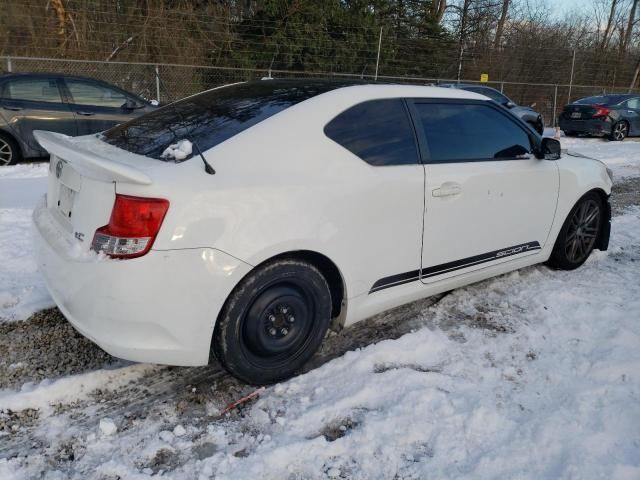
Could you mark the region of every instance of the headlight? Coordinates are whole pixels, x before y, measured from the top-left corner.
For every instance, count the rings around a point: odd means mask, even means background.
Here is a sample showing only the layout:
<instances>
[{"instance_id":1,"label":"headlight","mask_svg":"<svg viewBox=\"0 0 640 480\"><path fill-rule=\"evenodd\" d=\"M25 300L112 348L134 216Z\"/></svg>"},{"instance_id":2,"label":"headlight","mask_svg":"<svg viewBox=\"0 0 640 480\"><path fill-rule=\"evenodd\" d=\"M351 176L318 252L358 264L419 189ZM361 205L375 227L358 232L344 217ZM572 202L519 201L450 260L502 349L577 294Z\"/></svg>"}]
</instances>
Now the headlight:
<instances>
[{"instance_id":1,"label":"headlight","mask_svg":"<svg viewBox=\"0 0 640 480\"><path fill-rule=\"evenodd\" d=\"M610 168L606 167L606 171L612 183L613 183L614 177L613 172Z\"/></svg>"}]
</instances>

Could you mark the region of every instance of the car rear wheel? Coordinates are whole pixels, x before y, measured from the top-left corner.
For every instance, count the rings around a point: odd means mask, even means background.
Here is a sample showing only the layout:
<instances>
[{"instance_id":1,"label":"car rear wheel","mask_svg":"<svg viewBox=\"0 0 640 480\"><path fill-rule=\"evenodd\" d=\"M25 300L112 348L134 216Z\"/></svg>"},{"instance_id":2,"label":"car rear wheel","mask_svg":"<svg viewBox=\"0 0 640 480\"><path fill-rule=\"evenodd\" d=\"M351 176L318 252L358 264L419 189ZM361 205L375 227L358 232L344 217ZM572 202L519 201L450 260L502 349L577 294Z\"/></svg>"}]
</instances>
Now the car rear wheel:
<instances>
[{"instance_id":1,"label":"car rear wheel","mask_svg":"<svg viewBox=\"0 0 640 480\"><path fill-rule=\"evenodd\" d=\"M20 152L17 144L12 138L5 134L0 133L0 167L15 164L20 158Z\"/></svg>"},{"instance_id":2,"label":"car rear wheel","mask_svg":"<svg viewBox=\"0 0 640 480\"><path fill-rule=\"evenodd\" d=\"M582 197L572 209L564 223L554 246L548 265L554 268L569 270L577 268L583 264L594 249L603 221L603 205L599 195L592 192Z\"/></svg>"},{"instance_id":3,"label":"car rear wheel","mask_svg":"<svg viewBox=\"0 0 640 480\"><path fill-rule=\"evenodd\" d=\"M292 259L277 260L260 267L241 282L232 293L224 306L215 329L212 347L214 355L229 372L238 378L251 384L271 384L291 377L307 362L320 346L329 326L331 314L331 296L329 287L324 277L316 267L309 263Z\"/></svg>"},{"instance_id":4,"label":"car rear wheel","mask_svg":"<svg viewBox=\"0 0 640 480\"><path fill-rule=\"evenodd\" d=\"M621 141L625 139L628 134L629 127L626 121L618 121L613 125L611 133L609 137L611 141Z\"/></svg>"}]
</instances>

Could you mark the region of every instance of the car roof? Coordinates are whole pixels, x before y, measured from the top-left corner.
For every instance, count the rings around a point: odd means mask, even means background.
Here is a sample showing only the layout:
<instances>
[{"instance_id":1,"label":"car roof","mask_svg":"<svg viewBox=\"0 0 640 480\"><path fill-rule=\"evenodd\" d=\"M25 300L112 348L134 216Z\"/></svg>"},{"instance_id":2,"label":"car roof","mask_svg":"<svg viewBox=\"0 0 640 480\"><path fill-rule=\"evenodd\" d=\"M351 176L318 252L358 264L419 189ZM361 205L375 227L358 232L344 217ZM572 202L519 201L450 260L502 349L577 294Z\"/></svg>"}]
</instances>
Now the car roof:
<instances>
[{"instance_id":1,"label":"car roof","mask_svg":"<svg viewBox=\"0 0 640 480\"><path fill-rule=\"evenodd\" d=\"M76 75L68 75L59 73L51 72L22 72L16 73L13 72L0 75L0 82L8 79L27 78L61 78L77 80L91 81L113 85L111 84L102 80L89 77L80 76ZM119 87L114 85L117 88L121 88Z\"/></svg>"},{"instance_id":2,"label":"car roof","mask_svg":"<svg viewBox=\"0 0 640 480\"><path fill-rule=\"evenodd\" d=\"M314 79L285 78L281 79L265 79L246 82L248 85L265 82L272 82L274 90L279 88L312 87L322 86L324 91L319 96L345 91L352 94L355 90L369 93L373 95L408 97L415 96L419 97L456 98L487 100L485 96L472 92L419 84L411 84L380 82L363 79Z\"/></svg>"},{"instance_id":3,"label":"car roof","mask_svg":"<svg viewBox=\"0 0 640 480\"><path fill-rule=\"evenodd\" d=\"M639 95L629 94L610 94L608 95L596 95L582 98L573 102L579 104L584 102L591 104L615 105L630 98L634 98L639 97Z\"/></svg>"},{"instance_id":4,"label":"car roof","mask_svg":"<svg viewBox=\"0 0 640 480\"><path fill-rule=\"evenodd\" d=\"M444 84L439 84L439 86L447 88L457 88L461 89L470 88L479 88L488 89L496 91L498 91L498 90L494 88L487 85L479 84L457 83L448 83Z\"/></svg>"}]
</instances>

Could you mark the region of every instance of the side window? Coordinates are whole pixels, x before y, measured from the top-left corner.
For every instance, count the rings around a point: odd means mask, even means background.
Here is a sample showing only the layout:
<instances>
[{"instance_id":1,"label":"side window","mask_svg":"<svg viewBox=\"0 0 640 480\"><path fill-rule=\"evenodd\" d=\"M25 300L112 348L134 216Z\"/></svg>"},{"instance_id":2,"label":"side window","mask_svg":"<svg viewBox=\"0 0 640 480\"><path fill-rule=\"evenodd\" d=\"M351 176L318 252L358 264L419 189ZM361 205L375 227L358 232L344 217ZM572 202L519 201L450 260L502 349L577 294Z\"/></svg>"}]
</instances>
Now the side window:
<instances>
[{"instance_id":1,"label":"side window","mask_svg":"<svg viewBox=\"0 0 640 480\"><path fill-rule=\"evenodd\" d=\"M126 103L127 97L121 92L96 84L73 80L66 80L66 84L70 92L73 99L73 103L79 105L90 105L95 106L120 108Z\"/></svg>"},{"instance_id":2,"label":"side window","mask_svg":"<svg viewBox=\"0 0 640 480\"><path fill-rule=\"evenodd\" d=\"M62 103L62 100L56 79L36 78L31 79L25 78L11 80L5 84L2 93L2 97L7 99L56 103Z\"/></svg>"},{"instance_id":3,"label":"side window","mask_svg":"<svg viewBox=\"0 0 640 480\"><path fill-rule=\"evenodd\" d=\"M628 108L637 110L640 109L640 99L638 98L632 98L627 101L626 104Z\"/></svg>"},{"instance_id":4,"label":"side window","mask_svg":"<svg viewBox=\"0 0 640 480\"><path fill-rule=\"evenodd\" d=\"M324 131L327 136L371 165L380 166L415 164L419 163L413 128L402 100L398 99L382 99L367 101L356 105L338 115L325 126Z\"/></svg>"},{"instance_id":5,"label":"side window","mask_svg":"<svg viewBox=\"0 0 640 480\"><path fill-rule=\"evenodd\" d=\"M424 134L429 154L429 162L434 163L512 159L522 158L532 151L531 140L527 133L513 121L490 106L477 103L472 104L450 103L422 103L416 102L414 106L418 122L417 128Z\"/></svg>"}]
</instances>

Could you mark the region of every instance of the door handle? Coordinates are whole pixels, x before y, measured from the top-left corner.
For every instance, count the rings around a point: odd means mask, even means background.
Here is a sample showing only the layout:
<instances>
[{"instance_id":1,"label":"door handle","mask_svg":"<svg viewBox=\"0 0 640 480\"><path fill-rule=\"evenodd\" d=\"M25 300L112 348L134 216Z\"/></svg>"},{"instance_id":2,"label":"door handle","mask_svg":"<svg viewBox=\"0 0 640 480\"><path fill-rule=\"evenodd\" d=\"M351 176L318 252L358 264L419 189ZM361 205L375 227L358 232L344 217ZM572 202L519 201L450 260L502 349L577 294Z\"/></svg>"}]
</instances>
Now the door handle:
<instances>
[{"instance_id":1,"label":"door handle","mask_svg":"<svg viewBox=\"0 0 640 480\"><path fill-rule=\"evenodd\" d=\"M443 184L438 188L432 190L432 197L441 197L458 195L462 192L462 188L460 184L452 182L447 182Z\"/></svg>"},{"instance_id":2,"label":"door handle","mask_svg":"<svg viewBox=\"0 0 640 480\"><path fill-rule=\"evenodd\" d=\"M22 107L12 106L3 106L3 109L13 111L19 111L23 109Z\"/></svg>"},{"instance_id":3,"label":"door handle","mask_svg":"<svg viewBox=\"0 0 640 480\"><path fill-rule=\"evenodd\" d=\"M83 116L93 116L94 114L93 112L81 111L77 111L76 113Z\"/></svg>"}]
</instances>

